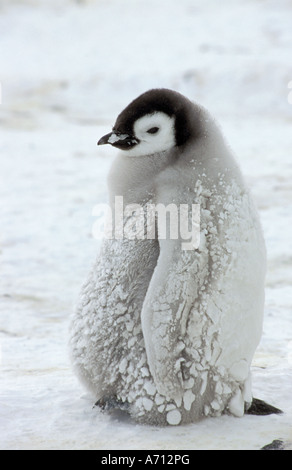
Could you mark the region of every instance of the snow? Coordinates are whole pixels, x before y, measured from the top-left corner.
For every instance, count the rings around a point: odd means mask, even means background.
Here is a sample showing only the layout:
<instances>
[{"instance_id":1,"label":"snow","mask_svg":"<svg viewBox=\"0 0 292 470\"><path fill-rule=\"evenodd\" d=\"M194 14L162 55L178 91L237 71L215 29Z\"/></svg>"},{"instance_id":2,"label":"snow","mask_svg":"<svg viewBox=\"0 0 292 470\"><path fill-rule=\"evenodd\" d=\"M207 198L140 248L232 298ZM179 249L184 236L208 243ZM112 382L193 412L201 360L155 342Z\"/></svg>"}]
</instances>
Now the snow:
<instances>
[{"instance_id":1,"label":"snow","mask_svg":"<svg viewBox=\"0 0 292 470\"><path fill-rule=\"evenodd\" d=\"M288 100L292 75L291 54L292 29L291 24L292 5L290 0L206 1L103 0L77 2L37 1L22 2L1 0L0 30L2 103L0 107L1 132L0 287L1 341L0 412L1 419L0 448L8 449L258 449L277 438L292 443L292 350L291 285L292 279L291 194L292 186L291 141L292 107ZM106 178L115 150L110 147L95 147L99 138L109 132L119 112L133 99L145 90L155 86L173 88L204 105L217 118L226 137L236 154L260 213L268 250L268 268L263 336L253 361L252 378L254 395L284 410L283 415L208 418L196 424L161 429L133 424L126 416L100 413L72 373L67 348L69 319L81 285L101 243L92 236L92 207L106 201Z\"/></svg>"},{"instance_id":2,"label":"snow","mask_svg":"<svg viewBox=\"0 0 292 470\"><path fill-rule=\"evenodd\" d=\"M239 390L234 397L231 400L229 404L229 408L232 414L238 417L242 417L244 413L244 403L243 398Z\"/></svg>"},{"instance_id":3,"label":"snow","mask_svg":"<svg viewBox=\"0 0 292 470\"><path fill-rule=\"evenodd\" d=\"M167 414L167 420L170 425L177 425L180 423L181 419L181 413L177 410L176 409L169 411Z\"/></svg>"}]
</instances>

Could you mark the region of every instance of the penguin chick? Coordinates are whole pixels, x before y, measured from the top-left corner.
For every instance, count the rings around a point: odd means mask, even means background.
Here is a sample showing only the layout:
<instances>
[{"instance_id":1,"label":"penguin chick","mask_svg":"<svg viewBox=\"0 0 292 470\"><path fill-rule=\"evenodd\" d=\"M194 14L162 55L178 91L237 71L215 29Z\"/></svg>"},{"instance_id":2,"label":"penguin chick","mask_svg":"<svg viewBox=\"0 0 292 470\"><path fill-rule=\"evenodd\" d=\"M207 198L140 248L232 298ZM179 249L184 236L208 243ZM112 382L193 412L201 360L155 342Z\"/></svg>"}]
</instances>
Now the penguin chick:
<instances>
[{"instance_id":1,"label":"penguin chick","mask_svg":"<svg viewBox=\"0 0 292 470\"><path fill-rule=\"evenodd\" d=\"M104 239L98 257L82 289L79 302L72 320L70 342L72 361L77 374L99 404L109 401L110 407L125 408L137 422L163 426L195 422L207 416L217 416L226 413L241 417L252 401L250 368L253 355L261 337L264 302L264 286L266 266L265 246L257 213L238 167L215 122L206 110L178 93L167 89L154 89L143 94L128 105L119 115L111 132L100 139L98 145L110 144L120 150L108 176L109 202L113 214L117 213L117 197L122 197L124 207L154 208L151 229L152 237L145 236L150 220L143 219L142 229L136 237L114 237ZM176 237L162 236L162 226L157 219L157 206L177 209L176 218L167 224L169 230L180 218L185 207L199 207L199 243L183 247L186 238L178 229ZM133 219L133 212L123 218L123 228ZM189 211L187 218L190 228L194 223L193 212Z\"/></svg>"}]
</instances>

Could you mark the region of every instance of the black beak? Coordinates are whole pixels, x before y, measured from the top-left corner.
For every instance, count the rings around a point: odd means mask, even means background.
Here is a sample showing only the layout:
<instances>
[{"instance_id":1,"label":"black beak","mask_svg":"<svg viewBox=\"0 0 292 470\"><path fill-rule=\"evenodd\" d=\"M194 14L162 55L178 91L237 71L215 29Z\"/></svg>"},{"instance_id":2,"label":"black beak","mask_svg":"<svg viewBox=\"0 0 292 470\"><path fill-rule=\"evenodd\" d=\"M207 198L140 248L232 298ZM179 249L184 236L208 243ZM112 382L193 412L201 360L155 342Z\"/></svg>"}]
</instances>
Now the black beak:
<instances>
[{"instance_id":1,"label":"black beak","mask_svg":"<svg viewBox=\"0 0 292 470\"><path fill-rule=\"evenodd\" d=\"M112 134L113 133L110 133L105 135L98 141L97 145L102 145L110 143L109 141L108 141Z\"/></svg>"},{"instance_id":2,"label":"black beak","mask_svg":"<svg viewBox=\"0 0 292 470\"><path fill-rule=\"evenodd\" d=\"M114 131L110 133L105 135L98 141L97 145L111 144L113 146L123 150L127 150L132 148L134 146L139 142L136 138L130 135L126 134L123 134Z\"/></svg>"}]
</instances>

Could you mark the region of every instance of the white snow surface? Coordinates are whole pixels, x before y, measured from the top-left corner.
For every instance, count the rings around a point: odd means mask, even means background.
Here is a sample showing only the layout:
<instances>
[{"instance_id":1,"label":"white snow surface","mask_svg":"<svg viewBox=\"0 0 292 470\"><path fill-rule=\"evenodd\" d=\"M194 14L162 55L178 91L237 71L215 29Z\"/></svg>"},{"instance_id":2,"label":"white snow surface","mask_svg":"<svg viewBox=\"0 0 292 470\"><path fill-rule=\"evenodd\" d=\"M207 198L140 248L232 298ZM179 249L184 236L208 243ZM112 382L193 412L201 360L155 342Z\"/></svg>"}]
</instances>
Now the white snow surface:
<instances>
[{"instance_id":1,"label":"white snow surface","mask_svg":"<svg viewBox=\"0 0 292 470\"><path fill-rule=\"evenodd\" d=\"M288 101L288 84L292 78L291 48L292 38L292 4L290 0L237 0L231 1L163 0L95 0L81 2L48 0L26 2L2 0L0 4L0 79L2 86L0 157L0 281L1 348L0 399L0 449L258 449L276 439L283 439L291 449L292 435L292 294L292 216L291 212L292 180L292 106ZM106 176L116 150L108 146L96 147L97 140L111 129L117 115L132 99L153 86L173 88L205 106L218 120L225 136L236 155L260 213L267 246L268 262L264 332L252 365L253 395L283 409L283 415L208 418L196 424L166 428L137 425L123 416L103 414L94 405L71 370L67 347L70 316L83 281L99 249L100 241L93 238L91 232L94 221L92 210L95 204L106 201Z\"/></svg>"}]
</instances>

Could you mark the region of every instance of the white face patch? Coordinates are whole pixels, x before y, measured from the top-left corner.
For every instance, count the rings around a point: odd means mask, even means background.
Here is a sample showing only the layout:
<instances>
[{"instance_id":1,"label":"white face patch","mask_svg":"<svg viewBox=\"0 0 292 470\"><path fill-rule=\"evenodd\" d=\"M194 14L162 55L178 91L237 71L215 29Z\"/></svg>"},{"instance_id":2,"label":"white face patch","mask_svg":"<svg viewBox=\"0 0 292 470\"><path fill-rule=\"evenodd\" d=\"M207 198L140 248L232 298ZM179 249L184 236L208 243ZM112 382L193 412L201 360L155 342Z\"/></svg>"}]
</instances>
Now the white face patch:
<instances>
[{"instance_id":1,"label":"white face patch","mask_svg":"<svg viewBox=\"0 0 292 470\"><path fill-rule=\"evenodd\" d=\"M132 148L126 151L126 155L135 157L149 155L168 150L176 145L175 136L175 117L171 117L162 112L157 112L155 113L146 115L137 120L134 125L134 135L140 142Z\"/></svg>"}]
</instances>

